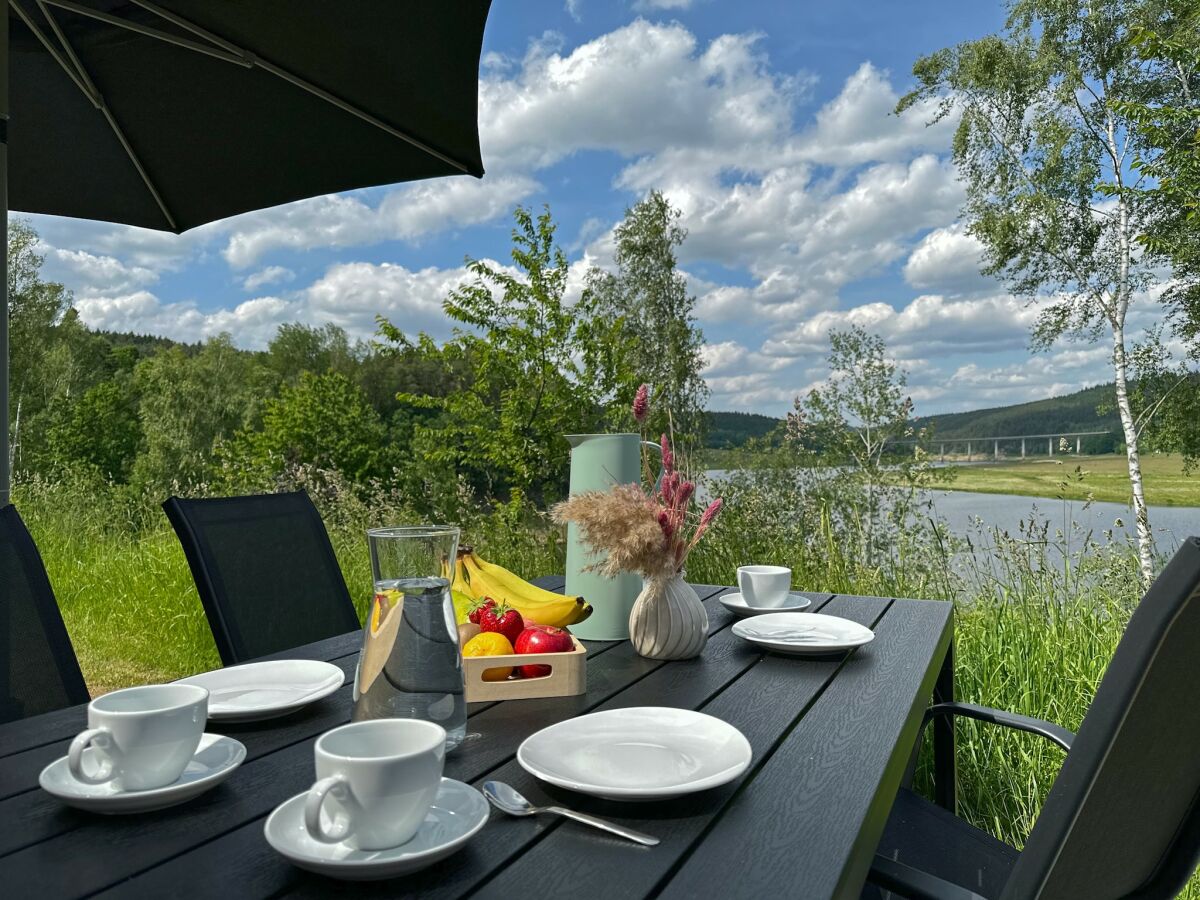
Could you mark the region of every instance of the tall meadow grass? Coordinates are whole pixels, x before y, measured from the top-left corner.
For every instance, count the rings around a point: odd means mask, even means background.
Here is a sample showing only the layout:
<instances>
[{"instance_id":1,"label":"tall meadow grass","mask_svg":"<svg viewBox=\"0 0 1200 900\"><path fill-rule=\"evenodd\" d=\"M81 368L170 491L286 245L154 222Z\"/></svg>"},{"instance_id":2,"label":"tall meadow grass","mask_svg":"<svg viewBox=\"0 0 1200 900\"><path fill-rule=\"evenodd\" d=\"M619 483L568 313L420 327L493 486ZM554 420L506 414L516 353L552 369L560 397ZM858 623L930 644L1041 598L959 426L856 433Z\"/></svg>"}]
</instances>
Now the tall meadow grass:
<instances>
[{"instance_id":1,"label":"tall meadow grass","mask_svg":"<svg viewBox=\"0 0 1200 900\"><path fill-rule=\"evenodd\" d=\"M689 558L687 577L696 583L733 584L736 567L748 560L791 566L797 588L851 594L938 599L956 604L956 689L958 698L1044 718L1077 730L1140 595L1135 552L1110 536L1055 533L1048 523L1033 521L1018 535L980 529L973 535L948 535L914 492L893 494L886 520L864 530L865 507L852 485L806 481L792 473L757 470L737 473L720 487L727 503L721 519ZM92 693L131 684L167 680L220 665L182 550L154 498L86 475L19 482L14 498L41 552ZM1038 738L964 720L958 724L959 812L974 824L1020 848L1062 763L1062 751ZM422 520L401 499L380 486L354 487L329 474L301 468L274 487L307 489L320 509L361 616L372 593L365 527ZM562 571L565 553L561 533L541 514L517 502L485 512L458 512L466 541L474 544L484 556L527 576ZM929 787L928 761L918 769L918 787ZM1200 900L1196 878L1182 896Z\"/></svg>"}]
</instances>

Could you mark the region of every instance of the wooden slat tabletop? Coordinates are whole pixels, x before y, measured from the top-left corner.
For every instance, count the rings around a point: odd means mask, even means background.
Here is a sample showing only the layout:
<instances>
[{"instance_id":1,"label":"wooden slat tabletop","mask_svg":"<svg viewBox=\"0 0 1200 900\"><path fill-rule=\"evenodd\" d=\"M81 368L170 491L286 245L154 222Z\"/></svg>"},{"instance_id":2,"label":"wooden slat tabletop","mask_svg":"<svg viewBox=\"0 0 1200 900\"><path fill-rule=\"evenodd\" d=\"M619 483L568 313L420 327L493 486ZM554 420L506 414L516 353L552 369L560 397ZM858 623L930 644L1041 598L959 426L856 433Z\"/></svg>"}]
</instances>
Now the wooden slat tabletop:
<instances>
[{"instance_id":1,"label":"wooden slat tabletop","mask_svg":"<svg viewBox=\"0 0 1200 900\"><path fill-rule=\"evenodd\" d=\"M510 818L495 812L480 835L453 857L404 879L362 884L337 882L297 870L273 852L262 837L263 822L276 805L307 788L314 778L312 744L322 732L349 720L351 687L360 641L357 631L278 655L330 660L348 673L347 686L299 714L274 722L221 729L247 745L247 761L227 782L187 804L142 816L98 816L64 807L36 787L39 770L64 753L71 737L85 726L84 706L0 726L0 894L7 897L325 897L329 896L538 897L574 894L631 897L754 896L857 897L914 744L920 720L952 643L951 606L941 602L811 594L813 610L852 619L876 629L875 641L840 659L801 659L762 652L731 634L732 616L716 601L728 588L697 585L710 620L710 641L699 660L665 663L639 658L628 643L589 643L588 692L574 697L471 705L466 744L447 758L446 775L479 786L486 778L508 781L535 803L557 802L604 816L662 838L659 847L643 848L554 817ZM655 804L627 804L592 799L542 784L517 765L514 752L524 738L547 725L586 712L648 704L701 710L738 726L755 751L750 769L734 784L683 799ZM550 589L562 588L561 576L538 580Z\"/></svg>"}]
</instances>

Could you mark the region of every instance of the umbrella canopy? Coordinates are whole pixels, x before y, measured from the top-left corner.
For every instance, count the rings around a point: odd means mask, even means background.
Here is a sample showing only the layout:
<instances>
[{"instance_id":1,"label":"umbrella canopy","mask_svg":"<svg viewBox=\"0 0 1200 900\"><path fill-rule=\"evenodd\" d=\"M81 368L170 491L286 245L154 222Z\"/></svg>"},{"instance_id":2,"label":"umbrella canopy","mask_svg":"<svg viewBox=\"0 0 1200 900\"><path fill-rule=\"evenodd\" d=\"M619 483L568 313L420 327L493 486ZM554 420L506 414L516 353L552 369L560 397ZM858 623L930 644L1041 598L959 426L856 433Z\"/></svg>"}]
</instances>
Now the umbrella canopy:
<instances>
[{"instance_id":1,"label":"umbrella canopy","mask_svg":"<svg viewBox=\"0 0 1200 900\"><path fill-rule=\"evenodd\" d=\"M477 124L478 63L490 0L356 0L352 3L299 0L0 0L7 65L0 65L0 125L7 125L7 209L94 219L177 232L236 214L330 192L454 174L483 175ZM0 506L8 497L7 339L0 334L0 433L6 437L0 460ZM0 146L0 176L4 175L4 148Z\"/></svg>"}]
</instances>

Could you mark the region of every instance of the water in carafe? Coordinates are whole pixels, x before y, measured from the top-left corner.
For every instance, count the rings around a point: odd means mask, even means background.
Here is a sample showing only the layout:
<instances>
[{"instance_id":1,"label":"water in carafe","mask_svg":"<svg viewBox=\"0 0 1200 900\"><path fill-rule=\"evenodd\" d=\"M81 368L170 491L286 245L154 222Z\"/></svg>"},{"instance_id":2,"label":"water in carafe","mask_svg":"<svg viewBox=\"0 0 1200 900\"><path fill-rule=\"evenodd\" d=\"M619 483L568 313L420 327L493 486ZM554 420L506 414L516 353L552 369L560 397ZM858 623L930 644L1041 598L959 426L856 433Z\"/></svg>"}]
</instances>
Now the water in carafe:
<instances>
[{"instance_id":1,"label":"water in carafe","mask_svg":"<svg viewBox=\"0 0 1200 900\"><path fill-rule=\"evenodd\" d=\"M395 717L423 719L442 725L448 734L447 750L457 746L465 737L467 716L456 619L448 579L439 576L376 580L374 600L364 628L364 643L355 682L353 720Z\"/></svg>"}]
</instances>

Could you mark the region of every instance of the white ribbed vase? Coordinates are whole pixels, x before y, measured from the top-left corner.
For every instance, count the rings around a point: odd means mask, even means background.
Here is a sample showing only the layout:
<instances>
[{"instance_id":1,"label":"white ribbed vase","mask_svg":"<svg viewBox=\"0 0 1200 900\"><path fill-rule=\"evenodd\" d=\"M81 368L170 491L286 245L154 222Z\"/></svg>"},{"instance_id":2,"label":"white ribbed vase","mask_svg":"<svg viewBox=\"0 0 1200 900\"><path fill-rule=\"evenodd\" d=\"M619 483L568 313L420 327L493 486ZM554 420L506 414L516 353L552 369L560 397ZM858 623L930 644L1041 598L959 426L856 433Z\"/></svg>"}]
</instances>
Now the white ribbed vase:
<instances>
[{"instance_id":1,"label":"white ribbed vase","mask_svg":"<svg viewBox=\"0 0 1200 900\"><path fill-rule=\"evenodd\" d=\"M708 622L706 611L696 592L685 580L682 573L664 581L660 579L647 580L631 611L629 622L630 639L636 651L644 657L663 660L687 659L699 655L707 642Z\"/></svg>"}]
</instances>

